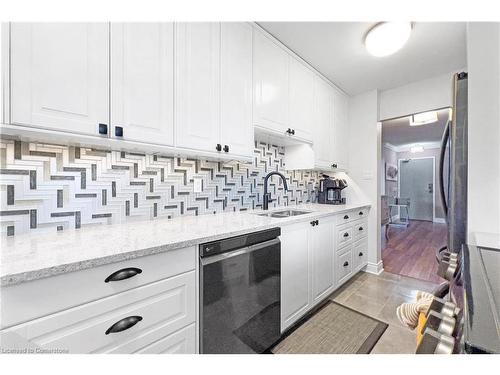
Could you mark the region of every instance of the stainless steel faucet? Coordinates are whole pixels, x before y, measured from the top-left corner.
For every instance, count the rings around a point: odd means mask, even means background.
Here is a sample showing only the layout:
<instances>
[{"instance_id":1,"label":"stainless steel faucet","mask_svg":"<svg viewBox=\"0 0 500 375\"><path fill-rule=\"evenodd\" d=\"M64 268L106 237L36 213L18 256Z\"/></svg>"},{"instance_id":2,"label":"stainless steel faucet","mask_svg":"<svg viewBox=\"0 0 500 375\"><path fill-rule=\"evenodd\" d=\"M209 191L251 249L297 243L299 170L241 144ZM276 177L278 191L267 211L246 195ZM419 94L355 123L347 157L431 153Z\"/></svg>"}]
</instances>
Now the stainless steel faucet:
<instances>
[{"instance_id":1,"label":"stainless steel faucet","mask_svg":"<svg viewBox=\"0 0 500 375\"><path fill-rule=\"evenodd\" d=\"M283 183L285 191L289 191L288 190L286 179L284 175L279 172L275 171L272 171L265 176L264 180L264 184L263 205L263 210L268 210L269 201L270 202L272 202L271 195L271 193L268 193L268 182L269 178L273 175L277 175L280 176L283 181Z\"/></svg>"}]
</instances>

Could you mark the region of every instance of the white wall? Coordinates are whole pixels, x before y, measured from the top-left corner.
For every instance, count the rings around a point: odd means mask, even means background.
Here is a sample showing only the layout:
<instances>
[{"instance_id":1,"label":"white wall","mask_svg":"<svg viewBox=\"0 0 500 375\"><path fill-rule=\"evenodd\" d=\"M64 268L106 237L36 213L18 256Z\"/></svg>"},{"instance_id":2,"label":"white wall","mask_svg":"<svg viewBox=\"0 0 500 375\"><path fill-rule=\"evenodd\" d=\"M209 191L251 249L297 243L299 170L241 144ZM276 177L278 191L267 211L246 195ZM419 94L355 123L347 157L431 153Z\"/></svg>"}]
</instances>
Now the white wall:
<instances>
[{"instance_id":1,"label":"white wall","mask_svg":"<svg viewBox=\"0 0 500 375\"><path fill-rule=\"evenodd\" d=\"M377 123L378 115L378 90L373 90L350 98L349 105L349 157L350 163L349 174L356 183L360 191L372 205L368 219L369 232L368 243L368 272L377 272L382 271L381 254L380 225L379 203L380 197L380 191L378 183L379 167L381 156L381 146L380 139L381 125Z\"/></svg>"},{"instance_id":2,"label":"white wall","mask_svg":"<svg viewBox=\"0 0 500 375\"><path fill-rule=\"evenodd\" d=\"M380 93L380 120L385 120L440 108L452 106L452 77L455 72L451 72L427 79L415 82L399 87L382 91Z\"/></svg>"},{"instance_id":3,"label":"white wall","mask_svg":"<svg viewBox=\"0 0 500 375\"><path fill-rule=\"evenodd\" d=\"M500 233L500 68L500 28L499 23L468 23L467 30L468 90L468 231L469 241L473 232L485 232Z\"/></svg>"}]
</instances>

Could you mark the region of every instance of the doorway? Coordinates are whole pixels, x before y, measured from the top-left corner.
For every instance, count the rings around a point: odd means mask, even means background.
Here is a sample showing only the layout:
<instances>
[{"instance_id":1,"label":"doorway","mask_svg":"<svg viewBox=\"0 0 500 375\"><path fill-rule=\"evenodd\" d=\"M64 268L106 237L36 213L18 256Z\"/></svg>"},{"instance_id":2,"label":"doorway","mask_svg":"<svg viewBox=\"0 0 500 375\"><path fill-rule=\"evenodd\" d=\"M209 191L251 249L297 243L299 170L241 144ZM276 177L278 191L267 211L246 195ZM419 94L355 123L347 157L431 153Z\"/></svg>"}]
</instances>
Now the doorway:
<instances>
[{"instance_id":1,"label":"doorway","mask_svg":"<svg viewBox=\"0 0 500 375\"><path fill-rule=\"evenodd\" d=\"M445 108L418 114L411 114L404 117L382 121L381 132L381 209L381 217L382 259L385 271L437 283L443 281L437 274L438 265L435 259L435 251L445 245L447 236L447 226L445 222L445 215L439 193L441 180L439 167L442 134L450 116L450 108ZM447 171L444 171L444 185L446 190Z\"/></svg>"},{"instance_id":2,"label":"doorway","mask_svg":"<svg viewBox=\"0 0 500 375\"><path fill-rule=\"evenodd\" d=\"M435 174L435 157L420 157L420 158L398 159L399 168L398 191L398 196L409 200L408 211L406 212L410 220L434 221L435 215L434 216L435 198L434 192ZM400 207L400 217L404 214Z\"/></svg>"}]
</instances>

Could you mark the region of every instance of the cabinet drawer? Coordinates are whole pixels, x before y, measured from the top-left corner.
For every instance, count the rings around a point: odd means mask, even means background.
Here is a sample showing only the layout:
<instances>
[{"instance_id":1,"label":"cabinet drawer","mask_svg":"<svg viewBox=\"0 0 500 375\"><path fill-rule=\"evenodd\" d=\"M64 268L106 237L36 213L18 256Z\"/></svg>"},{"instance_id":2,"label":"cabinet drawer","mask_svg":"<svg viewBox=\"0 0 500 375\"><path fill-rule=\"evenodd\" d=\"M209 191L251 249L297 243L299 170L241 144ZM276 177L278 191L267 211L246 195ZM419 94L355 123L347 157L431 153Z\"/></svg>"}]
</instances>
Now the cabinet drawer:
<instances>
[{"instance_id":1,"label":"cabinet drawer","mask_svg":"<svg viewBox=\"0 0 500 375\"><path fill-rule=\"evenodd\" d=\"M137 351L136 353L147 354L196 354L196 326L194 323L152 344Z\"/></svg>"},{"instance_id":2,"label":"cabinet drawer","mask_svg":"<svg viewBox=\"0 0 500 375\"><path fill-rule=\"evenodd\" d=\"M152 255L146 256L84 270L68 273L2 288L1 321L0 327L4 328L63 310L143 285L195 269L196 247L190 247ZM104 281L114 272L129 268L138 268L141 272L132 277L118 281Z\"/></svg>"},{"instance_id":3,"label":"cabinet drawer","mask_svg":"<svg viewBox=\"0 0 500 375\"><path fill-rule=\"evenodd\" d=\"M341 225L345 223L348 223L357 218L354 211L347 211L349 212L342 213L337 216L336 224Z\"/></svg>"},{"instance_id":4,"label":"cabinet drawer","mask_svg":"<svg viewBox=\"0 0 500 375\"><path fill-rule=\"evenodd\" d=\"M361 208L363 209L354 210L351 212L353 219L358 219L367 218L369 211L368 213L368 208Z\"/></svg>"},{"instance_id":5,"label":"cabinet drawer","mask_svg":"<svg viewBox=\"0 0 500 375\"><path fill-rule=\"evenodd\" d=\"M365 266L367 262L367 255L368 251L367 244L367 240L368 239L364 238L354 243L353 250L353 256L354 270L358 270Z\"/></svg>"},{"instance_id":6,"label":"cabinet drawer","mask_svg":"<svg viewBox=\"0 0 500 375\"><path fill-rule=\"evenodd\" d=\"M344 225L336 227L336 231L337 249L339 249L351 243L353 238L353 229L352 225Z\"/></svg>"},{"instance_id":7,"label":"cabinet drawer","mask_svg":"<svg viewBox=\"0 0 500 375\"><path fill-rule=\"evenodd\" d=\"M9 331L17 334L31 343L45 349L55 349L66 350L70 353L92 353L111 352L130 353L138 350L194 322L196 313L195 306L195 270L164 280L160 281L51 315L10 328ZM116 332L109 332L112 326L116 328ZM128 317L129 323L124 323ZM121 326L116 323L121 322Z\"/></svg>"},{"instance_id":8,"label":"cabinet drawer","mask_svg":"<svg viewBox=\"0 0 500 375\"><path fill-rule=\"evenodd\" d=\"M336 267L337 285L339 285L346 281L351 276L353 268L352 255L352 248L349 247L346 251L342 252L336 254Z\"/></svg>"},{"instance_id":9,"label":"cabinet drawer","mask_svg":"<svg viewBox=\"0 0 500 375\"><path fill-rule=\"evenodd\" d=\"M365 220L358 220L353 223L353 236L355 240L361 238L365 237L367 234L367 221Z\"/></svg>"}]
</instances>

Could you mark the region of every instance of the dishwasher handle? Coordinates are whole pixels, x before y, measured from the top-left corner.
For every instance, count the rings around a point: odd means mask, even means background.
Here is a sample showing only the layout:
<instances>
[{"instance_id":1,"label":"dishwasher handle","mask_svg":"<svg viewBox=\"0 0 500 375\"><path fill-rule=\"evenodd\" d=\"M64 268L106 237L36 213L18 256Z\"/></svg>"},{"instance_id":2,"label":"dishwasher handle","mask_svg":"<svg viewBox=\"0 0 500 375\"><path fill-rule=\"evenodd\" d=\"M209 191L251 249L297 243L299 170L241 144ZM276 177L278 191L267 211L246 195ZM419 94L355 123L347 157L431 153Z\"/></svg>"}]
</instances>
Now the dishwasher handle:
<instances>
[{"instance_id":1,"label":"dishwasher handle","mask_svg":"<svg viewBox=\"0 0 500 375\"><path fill-rule=\"evenodd\" d=\"M211 256L207 257L200 258L202 266L217 262L228 259L248 253L250 253L270 246L279 245L281 240L278 238L274 238L274 239L256 244L238 249L232 251Z\"/></svg>"}]
</instances>

